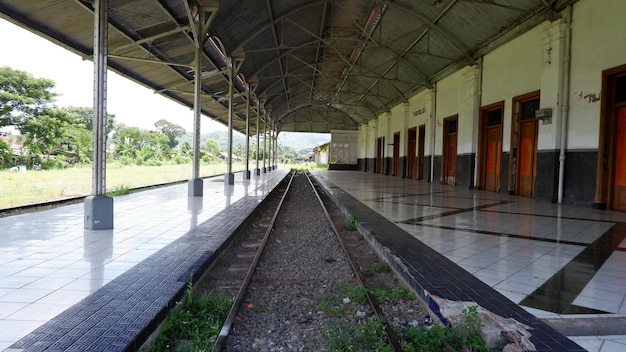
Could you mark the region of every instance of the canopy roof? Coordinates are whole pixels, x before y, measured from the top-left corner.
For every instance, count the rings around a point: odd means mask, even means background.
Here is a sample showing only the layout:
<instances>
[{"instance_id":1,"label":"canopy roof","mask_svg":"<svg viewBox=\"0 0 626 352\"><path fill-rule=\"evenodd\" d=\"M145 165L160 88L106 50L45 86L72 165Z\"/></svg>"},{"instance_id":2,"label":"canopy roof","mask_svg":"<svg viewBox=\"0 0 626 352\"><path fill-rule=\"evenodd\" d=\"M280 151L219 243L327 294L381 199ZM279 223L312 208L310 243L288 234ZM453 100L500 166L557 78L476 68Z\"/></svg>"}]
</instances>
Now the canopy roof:
<instances>
[{"instance_id":1,"label":"canopy roof","mask_svg":"<svg viewBox=\"0 0 626 352\"><path fill-rule=\"evenodd\" d=\"M248 0L244 1L192 0L109 0L109 68L124 76L192 108L196 43L201 43L204 55L202 74L202 113L225 124L228 120L227 95L229 89L228 62L232 62L238 70L233 101L235 108L234 129L245 132L248 91L252 91L250 102L255 111L258 100L280 130L300 132L328 132L332 129L354 129L405 101L412 95L460 68L474 64L477 58L544 21L559 19L558 13L577 0ZM0 16L45 37L89 60L93 52L94 0L1 0ZM207 19L209 39L203 41L197 25L199 17ZM251 134L257 134L253 122ZM251 111L251 122L257 114Z\"/></svg>"}]
</instances>

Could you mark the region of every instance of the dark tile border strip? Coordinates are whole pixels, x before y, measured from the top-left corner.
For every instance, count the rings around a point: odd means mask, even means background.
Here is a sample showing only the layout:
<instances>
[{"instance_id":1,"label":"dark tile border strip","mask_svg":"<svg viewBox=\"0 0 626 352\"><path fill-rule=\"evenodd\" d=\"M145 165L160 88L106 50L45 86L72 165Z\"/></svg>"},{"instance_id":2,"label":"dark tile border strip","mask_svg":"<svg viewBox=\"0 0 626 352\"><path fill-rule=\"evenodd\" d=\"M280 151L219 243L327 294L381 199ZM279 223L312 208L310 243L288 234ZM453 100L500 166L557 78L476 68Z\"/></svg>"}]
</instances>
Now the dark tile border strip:
<instances>
[{"instance_id":1,"label":"dark tile border strip","mask_svg":"<svg viewBox=\"0 0 626 352\"><path fill-rule=\"evenodd\" d=\"M404 221L400 223L433 228L437 228L456 231L460 231L481 234L500 237L507 237L527 240L540 242L544 242L558 244L565 244L577 246L586 247L590 245L587 243L580 242L552 239L548 238L534 237L527 235L512 234L508 233L490 231L484 230L480 230L468 228L458 228L447 226L436 225L428 224L422 224Z\"/></svg>"},{"instance_id":2,"label":"dark tile border strip","mask_svg":"<svg viewBox=\"0 0 626 352\"><path fill-rule=\"evenodd\" d=\"M95 292L49 321L12 345L9 350L20 351L137 351L164 319L168 311L182 299L186 288L186 284L191 276L196 281L206 269L228 245L234 234L240 230L267 199L269 192L262 196L245 196L116 278ZM259 187L266 187L268 183L273 183L273 190L284 178L270 180Z\"/></svg>"},{"instance_id":3,"label":"dark tile border strip","mask_svg":"<svg viewBox=\"0 0 626 352\"><path fill-rule=\"evenodd\" d=\"M434 295L451 300L474 301L481 306L505 318L513 318L533 328L531 340L539 351L586 351L584 349L535 317L519 306L445 257L421 242L322 176L316 173L315 177L343 210L357 219L359 229L376 248L378 252L386 258L428 305L435 314L442 318L438 305L429 295Z\"/></svg>"},{"instance_id":4,"label":"dark tile border strip","mask_svg":"<svg viewBox=\"0 0 626 352\"><path fill-rule=\"evenodd\" d=\"M626 237L626 224L618 222L605 233L593 242L541 286L519 303L522 305L561 314L590 314L607 313L597 310L573 305L573 302L609 257L618 247Z\"/></svg>"},{"instance_id":5,"label":"dark tile border strip","mask_svg":"<svg viewBox=\"0 0 626 352\"><path fill-rule=\"evenodd\" d=\"M489 203L478 206L466 208L458 208L454 210L443 212L438 214L434 214L412 219L408 219L401 222L402 223L409 224L422 225L420 222L448 216L456 215L468 212L471 212L488 208L494 206L510 203L510 201L496 201L498 202ZM444 208L443 206L439 208Z\"/></svg>"}]
</instances>

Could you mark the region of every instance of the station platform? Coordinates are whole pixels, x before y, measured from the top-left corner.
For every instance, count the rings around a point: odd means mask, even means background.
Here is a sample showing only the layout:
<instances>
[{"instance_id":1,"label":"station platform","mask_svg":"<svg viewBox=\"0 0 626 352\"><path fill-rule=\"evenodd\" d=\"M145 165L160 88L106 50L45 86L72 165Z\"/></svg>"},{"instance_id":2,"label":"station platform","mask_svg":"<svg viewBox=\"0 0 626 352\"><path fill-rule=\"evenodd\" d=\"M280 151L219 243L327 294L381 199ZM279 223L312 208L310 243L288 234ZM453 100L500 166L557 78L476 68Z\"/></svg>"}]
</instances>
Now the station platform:
<instances>
[{"instance_id":1,"label":"station platform","mask_svg":"<svg viewBox=\"0 0 626 352\"><path fill-rule=\"evenodd\" d=\"M361 229L370 234L391 259L400 261L407 280L427 298L432 295L452 300L473 301L502 317L512 317L534 328L530 333L540 337L537 350L571 351L579 350L542 322L556 326L572 340L588 351L626 351L626 213L593 209L589 206L558 205L522 197L354 171L327 171L313 173L349 214L355 217Z\"/></svg>"},{"instance_id":2,"label":"station platform","mask_svg":"<svg viewBox=\"0 0 626 352\"><path fill-rule=\"evenodd\" d=\"M287 174L286 170L273 170L245 181L241 173L235 174L235 185L225 185L222 177L208 178L203 181L203 197L189 197L186 183L119 196L114 198L114 230L93 230L83 229L84 206L80 203L38 212L0 218L0 351L121 351L138 349L171 307L181 298L189 279L209 264L215 253L222 249L226 241Z\"/></svg>"},{"instance_id":3,"label":"station platform","mask_svg":"<svg viewBox=\"0 0 626 352\"><path fill-rule=\"evenodd\" d=\"M359 225L399 258L407 262L406 271L420 280L416 285L444 298L472 300L503 316L511 316L537 327L542 343L540 350L626 351L625 325L610 323L626 317L626 248L623 231L626 213L596 210L589 207L558 205L512 196L355 171L324 171L313 173L323 186L356 218ZM182 293L189 278L206 266L228 239L288 172L278 169L246 180L236 173L235 185L225 186L222 177L204 179L204 197L188 197L186 184L153 189L115 198L115 230L83 230L83 204L75 204L39 212L0 218L0 351L123 351L137 348ZM583 336L568 335L568 340L535 318L576 323L586 319L608 322L601 331Z\"/></svg>"}]
</instances>

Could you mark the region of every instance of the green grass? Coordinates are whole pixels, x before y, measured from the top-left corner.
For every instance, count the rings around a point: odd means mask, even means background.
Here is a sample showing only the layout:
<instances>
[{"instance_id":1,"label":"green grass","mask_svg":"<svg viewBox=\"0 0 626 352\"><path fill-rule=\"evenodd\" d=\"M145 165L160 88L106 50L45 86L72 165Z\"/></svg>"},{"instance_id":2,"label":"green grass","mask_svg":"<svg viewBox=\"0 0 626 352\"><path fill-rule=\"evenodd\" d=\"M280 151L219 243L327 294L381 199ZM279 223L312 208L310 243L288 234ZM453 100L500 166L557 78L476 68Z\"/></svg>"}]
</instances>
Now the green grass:
<instances>
[{"instance_id":1,"label":"green grass","mask_svg":"<svg viewBox=\"0 0 626 352\"><path fill-rule=\"evenodd\" d=\"M209 346L214 344L231 309L234 299L225 295L203 295L196 298L193 294L193 282L190 276L185 293L185 304L179 309L175 309L169 312L159 334L148 350L157 352L174 351L192 351L197 352L206 351Z\"/></svg>"},{"instance_id":2,"label":"green grass","mask_svg":"<svg viewBox=\"0 0 626 352\"><path fill-rule=\"evenodd\" d=\"M366 288L354 283L340 282L334 284L335 290L322 296L319 309L335 320L324 324L323 331L326 342L331 351L375 351L384 352L393 350L386 339L386 326L384 318L373 316L358 320L355 324L347 324L347 317L354 317L359 306L366 303ZM436 323L428 327L423 326L406 328L399 326L393 327L394 331L399 339L404 351L411 352L436 351L457 351L490 352L479 334L482 326L476 307L470 307L463 311L465 319L461 327L447 327ZM398 289L383 286L376 288L367 288L378 302L391 302L416 300L415 294L406 286ZM380 264L379 269L384 273L386 269Z\"/></svg>"},{"instance_id":3,"label":"green grass","mask_svg":"<svg viewBox=\"0 0 626 352\"><path fill-rule=\"evenodd\" d=\"M364 276L370 278L368 277L372 277L376 274L381 273L391 273L391 268L388 264L384 262L381 262L377 264L372 266L364 272Z\"/></svg>"},{"instance_id":4,"label":"green grass","mask_svg":"<svg viewBox=\"0 0 626 352\"><path fill-rule=\"evenodd\" d=\"M92 191L92 173L91 166L76 166L63 169L53 169L12 173L7 169L0 169L0 209L36 203L90 195ZM106 179L107 193L112 192L112 196L126 194L125 188L129 192L134 188L178 181L184 181L190 179L192 174L192 164L165 164L157 166L137 165L123 165L119 162L107 162ZM202 163L200 167L200 177L206 177L224 174L226 170L226 164L217 162L212 164ZM293 165L283 164L278 165L278 169L287 170L294 168L316 169L314 163ZM246 166L242 163L233 163L233 172L243 171ZM250 164L250 170L255 168L254 160Z\"/></svg>"},{"instance_id":5,"label":"green grass","mask_svg":"<svg viewBox=\"0 0 626 352\"><path fill-rule=\"evenodd\" d=\"M57 169L11 173L7 170L0 170L0 209L29 204L87 195L91 194L91 186L92 171L90 166L76 166L64 169ZM120 163L114 162L107 164L106 177L107 191L115 195L120 195L133 188L178 181L190 180L192 173L192 164L169 164L158 166L121 165ZM200 165L200 176L205 177L223 174L226 169L226 164ZM233 164L233 172L244 170L244 164Z\"/></svg>"},{"instance_id":6,"label":"green grass","mask_svg":"<svg viewBox=\"0 0 626 352\"><path fill-rule=\"evenodd\" d=\"M355 217L351 215L346 218L346 230L351 231L356 231L357 229L357 221Z\"/></svg>"},{"instance_id":7,"label":"green grass","mask_svg":"<svg viewBox=\"0 0 626 352\"><path fill-rule=\"evenodd\" d=\"M204 295L189 302L181 309L174 310L169 313L164 323L160 333L151 349L153 351L175 351L179 350L178 344L182 341L189 341L192 346L192 351L203 351L210 345L214 343L231 308L233 302L232 298L222 295L214 296Z\"/></svg>"}]
</instances>

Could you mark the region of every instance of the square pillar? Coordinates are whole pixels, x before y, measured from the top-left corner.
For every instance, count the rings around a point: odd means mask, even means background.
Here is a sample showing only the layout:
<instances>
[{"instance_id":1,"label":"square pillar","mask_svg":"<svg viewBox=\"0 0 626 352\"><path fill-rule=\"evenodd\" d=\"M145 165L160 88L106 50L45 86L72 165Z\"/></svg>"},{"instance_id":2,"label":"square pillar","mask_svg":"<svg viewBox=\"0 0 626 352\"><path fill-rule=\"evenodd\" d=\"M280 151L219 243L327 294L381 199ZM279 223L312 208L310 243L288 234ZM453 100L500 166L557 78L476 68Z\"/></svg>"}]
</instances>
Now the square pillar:
<instances>
[{"instance_id":1,"label":"square pillar","mask_svg":"<svg viewBox=\"0 0 626 352\"><path fill-rule=\"evenodd\" d=\"M92 230L111 229L113 228L113 198L106 196L89 196L85 198L84 205L84 228Z\"/></svg>"},{"instance_id":2,"label":"square pillar","mask_svg":"<svg viewBox=\"0 0 626 352\"><path fill-rule=\"evenodd\" d=\"M199 178L195 179L192 179L188 180L188 195L191 196L203 196L203 180Z\"/></svg>"}]
</instances>

